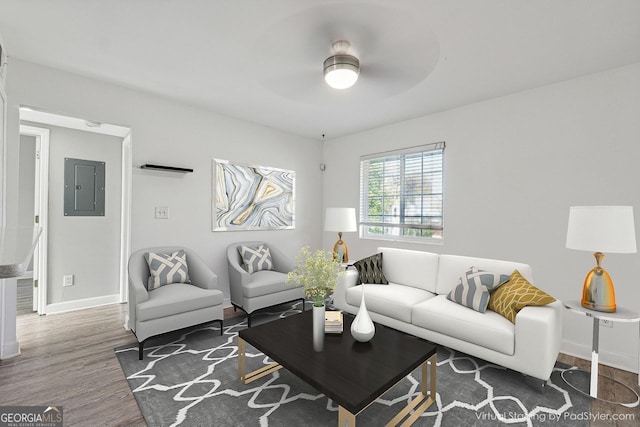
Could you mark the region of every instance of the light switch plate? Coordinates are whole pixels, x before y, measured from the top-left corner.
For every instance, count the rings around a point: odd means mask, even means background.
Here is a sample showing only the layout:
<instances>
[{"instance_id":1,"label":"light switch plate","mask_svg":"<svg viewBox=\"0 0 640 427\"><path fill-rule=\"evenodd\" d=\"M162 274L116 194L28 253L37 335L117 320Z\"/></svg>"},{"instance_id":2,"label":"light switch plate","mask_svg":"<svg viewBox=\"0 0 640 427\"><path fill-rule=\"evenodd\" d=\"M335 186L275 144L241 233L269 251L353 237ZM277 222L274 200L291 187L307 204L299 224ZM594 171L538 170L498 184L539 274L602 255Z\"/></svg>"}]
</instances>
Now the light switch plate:
<instances>
[{"instance_id":1,"label":"light switch plate","mask_svg":"<svg viewBox=\"0 0 640 427\"><path fill-rule=\"evenodd\" d=\"M169 217L169 208L165 206L164 207L156 206L155 209L155 218L158 219L168 219Z\"/></svg>"}]
</instances>

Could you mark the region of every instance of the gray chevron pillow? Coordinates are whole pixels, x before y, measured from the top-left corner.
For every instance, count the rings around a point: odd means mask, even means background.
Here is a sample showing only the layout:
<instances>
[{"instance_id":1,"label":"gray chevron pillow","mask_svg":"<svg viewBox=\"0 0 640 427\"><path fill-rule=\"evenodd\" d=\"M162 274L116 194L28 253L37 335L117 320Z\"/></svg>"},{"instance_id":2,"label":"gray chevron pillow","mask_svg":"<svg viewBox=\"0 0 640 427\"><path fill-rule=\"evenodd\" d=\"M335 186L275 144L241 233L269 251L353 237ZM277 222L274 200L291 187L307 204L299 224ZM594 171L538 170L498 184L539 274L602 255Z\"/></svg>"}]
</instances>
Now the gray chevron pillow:
<instances>
[{"instance_id":1,"label":"gray chevron pillow","mask_svg":"<svg viewBox=\"0 0 640 427\"><path fill-rule=\"evenodd\" d=\"M190 283L187 264L186 255L185 250L180 250L171 254L160 254L149 252L144 255L149 266L150 274L147 287L149 291L156 289L164 285L174 283Z\"/></svg>"},{"instance_id":2,"label":"gray chevron pillow","mask_svg":"<svg viewBox=\"0 0 640 427\"><path fill-rule=\"evenodd\" d=\"M272 259L268 245L263 244L255 248L244 246L245 245L239 247L239 252L243 261L243 267L248 273L252 273L263 270L273 270L274 268Z\"/></svg>"},{"instance_id":3,"label":"gray chevron pillow","mask_svg":"<svg viewBox=\"0 0 640 427\"><path fill-rule=\"evenodd\" d=\"M460 280L456 287L450 291L447 297L450 300L482 313L486 311L489 302L490 292L495 290L509 279L510 275L499 274L481 270L475 267L471 267Z\"/></svg>"}]
</instances>

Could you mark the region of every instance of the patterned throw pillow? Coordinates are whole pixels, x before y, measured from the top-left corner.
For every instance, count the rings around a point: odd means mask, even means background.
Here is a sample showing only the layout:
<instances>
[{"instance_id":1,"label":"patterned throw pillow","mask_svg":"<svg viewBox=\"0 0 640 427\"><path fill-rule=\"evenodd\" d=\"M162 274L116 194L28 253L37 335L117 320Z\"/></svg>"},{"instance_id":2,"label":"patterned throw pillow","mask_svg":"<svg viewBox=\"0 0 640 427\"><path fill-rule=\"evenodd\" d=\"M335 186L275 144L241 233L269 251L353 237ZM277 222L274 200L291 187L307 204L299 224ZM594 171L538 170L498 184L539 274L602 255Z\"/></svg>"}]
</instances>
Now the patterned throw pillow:
<instances>
[{"instance_id":1,"label":"patterned throw pillow","mask_svg":"<svg viewBox=\"0 0 640 427\"><path fill-rule=\"evenodd\" d=\"M490 296L490 292L496 289L502 284L506 282L510 277L506 275L480 270L476 267L471 267L459 281L458 285L450 291L447 297L450 300L479 312L483 313L486 311Z\"/></svg>"},{"instance_id":2,"label":"patterned throw pillow","mask_svg":"<svg viewBox=\"0 0 640 427\"><path fill-rule=\"evenodd\" d=\"M263 270L274 270L273 263L269 248L267 245L261 245L255 248L244 246L242 246L238 249L243 261L243 267L248 273L252 273Z\"/></svg>"},{"instance_id":3,"label":"patterned throw pillow","mask_svg":"<svg viewBox=\"0 0 640 427\"><path fill-rule=\"evenodd\" d=\"M488 308L496 312L509 320L515 324L515 319L518 312L523 308L527 306L540 306L555 302L554 298L532 285L516 269L512 274L509 280L492 293L490 297Z\"/></svg>"},{"instance_id":4,"label":"patterned throw pillow","mask_svg":"<svg viewBox=\"0 0 640 427\"><path fill-rule=\"evenodd\" d=\"M382 270L383 254L379 252L378 254L365 258L354 263L353 266L358 270L359 276L356 284L359 285L363 283L368 284L387 284L389 283L385 277Z\"/></svg>"},{"instance_id":5,"label":"patterned throw pillow","mask_svg":"<svg viewBox=\"0 0 640 427\"><path fill-rule=\"evenodd\" d=\"M149 291L156 289L164 285L175 283L190 283L187 264L186 255L185 250L180 250L171 254L167 254L145 253L145 258L149 266L150 274L147 287Z\"/></svg>"}]
</instances>

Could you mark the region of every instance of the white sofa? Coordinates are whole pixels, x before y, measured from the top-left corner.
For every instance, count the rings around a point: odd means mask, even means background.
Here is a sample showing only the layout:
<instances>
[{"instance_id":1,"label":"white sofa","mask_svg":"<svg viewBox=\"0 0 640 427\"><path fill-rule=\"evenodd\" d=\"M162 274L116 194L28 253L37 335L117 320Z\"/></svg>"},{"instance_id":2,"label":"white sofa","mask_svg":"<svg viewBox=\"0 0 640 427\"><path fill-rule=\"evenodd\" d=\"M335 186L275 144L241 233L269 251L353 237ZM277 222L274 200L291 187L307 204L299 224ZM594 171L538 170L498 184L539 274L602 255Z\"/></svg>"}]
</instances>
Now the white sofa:
<instances>
[{"instance_id":1,"label":"white sofa","mask_svg":"<svg viewBox=\"0 0 640 427\"><path fill-rule=\"evenodd\" d=\"M529 383L534 387L542 388L550 376L558 355L561 339L562 317L560 301L539 307L525 307L517 314L515 324L491 310L481 313L447 299L448 292L458 284L460 277L472 266L491 272L510 275L515 268L533 284L530 265L514 262L382 247L377 250L383 254L383 271L389 285L365 284L365 297L366 305L372 319L376 322L525 374ZM358 274L354 268L349 268L334 290L334 307L353 314L357 313L361 300L363 287L356 285Z\"/></svg>"}]
</instances>

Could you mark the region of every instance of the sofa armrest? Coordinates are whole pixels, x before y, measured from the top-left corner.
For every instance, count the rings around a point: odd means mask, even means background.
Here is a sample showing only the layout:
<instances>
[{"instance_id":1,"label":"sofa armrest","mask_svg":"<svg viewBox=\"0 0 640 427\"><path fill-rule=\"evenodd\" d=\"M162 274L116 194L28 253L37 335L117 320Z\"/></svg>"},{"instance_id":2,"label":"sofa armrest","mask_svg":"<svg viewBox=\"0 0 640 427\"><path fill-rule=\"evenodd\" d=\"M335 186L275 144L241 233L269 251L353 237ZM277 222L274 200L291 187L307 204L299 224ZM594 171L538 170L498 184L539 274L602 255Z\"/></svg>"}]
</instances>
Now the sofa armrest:
<instances>
[{"instance_id":1,"label":"sofa armrest","mask_svg":"<svg viewBox=\"0 0 640 427\"><path fill-rule=\"evenodd\" d=\"M129 310L129 316L128 323L129 329L135 331L136 327L135 325L136 319L136 309L137 305L148 300L149 298L148 292L145 286L142 281L139 277L132 277L130 274L129 279L129 284L128 288L129 294L128 300Z\"/></svg>"},{"instance_id":2,"label":"sofa armrest","mask_svg":"<svg viewBox=\"0 0 640 427\"><path fill-rule=\"evenodd\" d=\"M233 263L229 263L229 269L230 281L235 284L244 285L249 283L252 281L251 274L244 270L240 264L231 262Z\"/></svg>"},{"instance_id":3,"label":"sofa armrest","mask_svg":"<svg viewBox=\"0 0 640 427\"><path fill-rule=\"evenodd\" d=\"M347 305L346 300L346 291L350 288L356 286L357 281L358 277L358 272L353 269L347 269L344 275L339 275L338 282L334 290L333 297L333 304L341 310L346 310Z\"/></svg>"},{"instance_id":4,"label":"sofa armrest","mask_svg":"<svg viewBox=\"0 0 640 427\"><path fill-rule=\"evenodd\" d=\"M243 287L252 281L251 275L239 265L237 251L234 245L228 248L228 266L229 284L231 303L243 307L244 305L244 296Z\"/></svg>"},{"instance_id":5,"label":"sofa armrest","mask_svg":"<svg viewBox=\"0 0 640 427\"><path fill-rule=\"evenodd\" d=\"M275 270L282 273L287 274L292 271L296 268L296 264L294 260L286 255L284 252L277 248L269 245L269 248L272 258Z\"/></svg>"},{"instance_id":6,"label":"sofa armrest","mask_svg":"<svg viewBox=\"0 0 640 427\"><path fill-rule=\"evenodd\" d=\"M559 300L547 305L527 307L523 308L516 316L515 329L515 353L523 360L526 365L537 367L538 373L537 377L546 379L550 377L560 349L562 329L562 304Z\"/></svg>"},{"instance_id":7,"label":"sofa armrest","mask_svg":"<svg viewBox=\"0 0 640 427\"><path fill-rule=\"evenodd\" d=\"M189 253L187 256L188 270L189 276L192 284L204 289L214 290L218 290L218 277L206 264L200 257L193 253Z\"/></svg>"}]
</instances>

